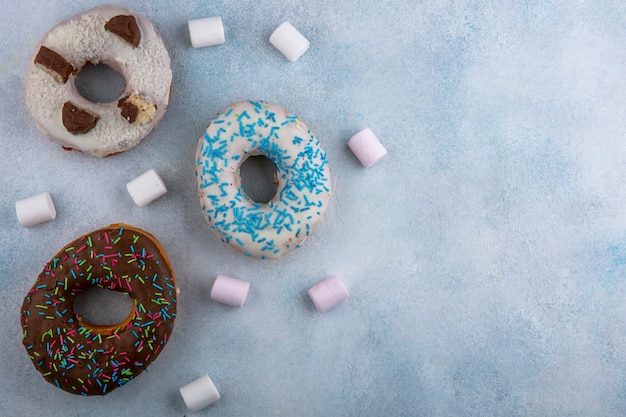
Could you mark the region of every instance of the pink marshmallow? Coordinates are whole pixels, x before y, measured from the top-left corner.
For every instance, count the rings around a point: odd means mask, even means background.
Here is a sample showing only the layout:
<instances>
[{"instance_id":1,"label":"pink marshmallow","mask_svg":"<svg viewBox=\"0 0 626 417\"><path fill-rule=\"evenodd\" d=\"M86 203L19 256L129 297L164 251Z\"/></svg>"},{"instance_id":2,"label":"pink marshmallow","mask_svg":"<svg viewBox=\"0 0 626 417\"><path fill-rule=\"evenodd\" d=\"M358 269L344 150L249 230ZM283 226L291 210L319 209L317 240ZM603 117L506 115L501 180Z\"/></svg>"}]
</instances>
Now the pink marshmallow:
<instances>
[{"instance_id":1,"label":"pink marshmallow","mask_svg":"<svg viewBox=\"0 0 626 417\"><path fill-rule=\"evenodd\" d=\"M308 292L309 295L316 307L322 313L330 309L340 303L348 297L348 292L347 290L341 281L336 275L333 275L312 287Z\"/></svg>"},{"instance_id":2,"label":"pink marshmallow","mask_svg":"<svg viewBox=\"0 0 626 417\"><path fill-rule=\"evenodd\" d=\"M245 302L249 291L250 283L238 279L223 275L218 275L213 285L210 295L210 299L235 307L241 307Z\"/></svg>"},{"instance_id":3,"label":"pink marshmallow","mask_svg":"<svg viewBox=\"0 0 626 417\"><path fill-rule=\"evenodd\" d=\"M381 160L387 153L387 151L374 134L369 127L356 133L348 142L348 145L352 151L357 157L363 166L367 168Z\"/></svg>"}]
</instances>

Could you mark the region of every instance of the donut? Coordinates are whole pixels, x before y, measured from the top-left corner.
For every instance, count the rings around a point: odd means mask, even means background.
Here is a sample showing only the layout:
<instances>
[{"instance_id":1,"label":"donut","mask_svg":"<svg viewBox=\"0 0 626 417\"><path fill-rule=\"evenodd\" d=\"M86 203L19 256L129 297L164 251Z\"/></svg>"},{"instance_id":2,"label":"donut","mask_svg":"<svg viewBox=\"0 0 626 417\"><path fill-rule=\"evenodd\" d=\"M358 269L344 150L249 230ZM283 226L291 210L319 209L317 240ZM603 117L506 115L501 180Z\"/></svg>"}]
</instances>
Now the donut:
<instances>
[{"instance_id":1,"label":"donut","mask_svg":"<svg viewBox=\"0 0 626 417\"><path fill-rule=\"evenodd\" d=\"M327 158L318 138L299 118L280 106L262 101L239 101L215 116L199 141L196 154L196 171L197 185L202 211L210 227L221 240L246 255L258 258L278 258L300 246L323 217L331 196L331 182ZM265 156L275 164L277 188L275 196L266 203L260 203L250 199L241 186L240 168L247 158L259 155Z\"/></svg>"},{"instance_id":2,"label":"donut","mask_svg":"<svg viewBox=\"0 0 626 417\"><path fill-rule=\"evenodd\" d=\"M150 22L143 17L123 7L107 5L95 8L73 17L52 28L41 40L36 47L25 76L27 105L40 131L66 149L74 149L99 157L103 157L123 152L137 145L157 125L164 115L169 101L172 77L169 55L161 39ZM94 103L84 98L77 90L74 80L81 69L88 64L105 64L125 77L125 88L118 100L106 103Z\"/></svg>"},{"instance_id":3,"label":"donut","mask_svg":"<svg viewBox=\"0 0 626 417\"><path fill-rule=\"evenodd\" d=\"M23 344L36 369L41 373L46 381L72 394L85 395L104 395L125 384L143 371L162 351L171 334L176 316L177 287L170 263L158 241L146 232L125 224L113 224L80 237L64 247L47 263L25 298L21 310L21 325L23 333ZM111 325L92 325L73 312L73 303L77 294L89 287L97 287L120 292L129 296L132 303L131 312L122 323Z\"/></svg>"}]
</instances>

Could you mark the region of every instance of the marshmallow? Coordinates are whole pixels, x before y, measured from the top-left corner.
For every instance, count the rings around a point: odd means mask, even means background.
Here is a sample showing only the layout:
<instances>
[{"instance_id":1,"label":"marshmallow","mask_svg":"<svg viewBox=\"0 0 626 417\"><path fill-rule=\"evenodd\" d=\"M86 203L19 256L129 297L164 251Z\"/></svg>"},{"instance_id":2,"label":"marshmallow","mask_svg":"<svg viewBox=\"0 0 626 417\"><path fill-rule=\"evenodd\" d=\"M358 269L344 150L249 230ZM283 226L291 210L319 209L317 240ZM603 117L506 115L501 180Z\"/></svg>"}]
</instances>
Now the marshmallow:
<instances>
[{"instance_id":1,"label":"marshmallow","mask_svg":"<svg viewBox=\"0 0 626 417\"><path fill-rule=\"evenodd\" d=\"M223 24L221 17L216 16L214 17L210 17L192 20L188 21L188 28L192 46L194 48L198 48L217 45L225 43L225 40Z\"/></svg>"},{"instance_id":2,"label":"marshmallow","mask_svg":"<svg viewBox=\"0 0 626 417\"><path fill-rule=\"evenodd\" d=\"M288 22L284 22L276 28L269 38L270 43L278 49L289 61L293 62L303 55L310 46L310 42L295 28Z\"/></svg>"},{"instance_id":3,"label":"marshmallow","mask_svg":"<svg viewBox=\"0 0 626 417\"><path fill-rule=\"evenodd\" d=\"M127 188L128 192L137 206L143 207L165 194L167 189L162 179L154 169L151 169L138 177L127 183Z\"/></svg>"},{"instance_id":4,"label":"marshmallow","mask_svg":"<svg viewBox=\"0 0 626 417\"><path fill-rule=\"evenodd\" d=\"M205 375L178 389L186 406L191 413L196 412L214 403L221 398L221 397L215 385L208 375Z\"/></svg>"},{"instance_id":5,"label":"marshmallow","mask_svg":"<svg viewBox=\"0 0 626 417\"><path fill-rule=\"evenodd\" d=\"M336 275L332 275L323 281L317 284L307 292L318 310L323 313L340 303L348 297L348 292L347 290L341 281Z\"/></svg>"},{"instance_id":6,"label":"marshmallow","mask_svg":"<svg viewBox=\"0 0 626 417\"><path fill-rule=\"evenodd\" d=\"M56 210L50 195L48 192L46 192L24 199L20 200L15 203L17 218L22 227L28 227L52 220L56 218Z\"/></svg>"},{"instance_id":7,"label":"marshmallow","mask_svg":"<svg viewBox=\"0 0 626 417\"><path fill-rule=\"evenodd\" d=\"M236 307L241 307L245 302L249 291L250 283L238 279L223 275L218 275L214 283L211 291L210 298L216 301Z\"/></svg>"},{"instance_id":8,"label":"marshmallow","mask_svg":"<svg viewBox=\"0 0 626 417\"><path fill-rule=\"evenodd\" d=\"M352 151L360 161L363 166L367 168L381 160L387 153L386 149L384 147L369 128L365 128L357 133L348 141L348 145Z\"/></svg>"}]
</instances>

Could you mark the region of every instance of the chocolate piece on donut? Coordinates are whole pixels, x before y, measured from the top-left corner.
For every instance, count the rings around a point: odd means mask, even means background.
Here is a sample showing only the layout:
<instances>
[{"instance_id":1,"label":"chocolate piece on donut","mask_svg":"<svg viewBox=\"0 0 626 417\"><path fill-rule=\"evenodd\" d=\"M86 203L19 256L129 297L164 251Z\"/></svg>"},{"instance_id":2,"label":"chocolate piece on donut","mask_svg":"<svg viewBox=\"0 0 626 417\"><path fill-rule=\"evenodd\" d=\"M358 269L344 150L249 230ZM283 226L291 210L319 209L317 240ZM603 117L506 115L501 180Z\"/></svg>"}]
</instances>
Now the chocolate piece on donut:
<instances>
[{"instance_id":1,"label":"chocolate piece on donut","mask_svg":"<svg viewBox=\"0 0 626 417\"><path fill-rule=\"evenodd\" d=\"M125 384L142 372L161 352L172 332L176 315L177 290L172 268L159 242L149 233L128 225L115 224L87 234L71 242L58 252L45 266L25 298L21 310L21 323L24 345L31 360L46 381L72 394L87 395L104 395ZM111 325L93 325L76 315L73 309L74 298L86 288L93 286L129 295L132 303L131 312L122 323Z\"/></svg>"},{"instance_id":2,"label":"chocolate piece on donut","mask_svg":"<svg viewBox=\"0 0 626 417\"><path fill-rule=\"evenodd\" d=\"M62 121L64 126L70 133L77 134L83 134L88 132L95 127L99 119L99 117L84 109L80 108L69 101L64 104L62 111Z\"/></svg>"},{"instance_id":3,"label":"chocolate piece on donut","mask_svg":"<svg viewBox=\"0 0 626 417\"><path fill-rule=\"evenodd\" d=\"M138 47L141 39L141 33L134 16L130 15L119 15L110 19L105 25L105 29L116 35L134 47Z\"/></svg>"},{"instance_id":4,"label":"chocolate piece on donut","mask_svg":"<svg viewBox=\"0 0 626 417\"><path fill-rule=\"evenodd\" d=\"M118 102L118 106L121 110L121 116L129 122L129 123L133 124L136 120L140 109L129 101L129 97L122 97Z\"/></svg>"},{"instance_id":5,"label":"chocolate piece on donut","mask_svg":"<svg viewBox=\"0 0 626 417\"><path fill-rule=\"evenodd\" d=\"M140 126L150 122L156 114L156 106L144 98L137 94L133 94L122 98L118 101L118 106L121 110L121 116L131 124L139 125Z\"/></svg>"},{"instance_id":6,"label":"chocolate piece on donut","mask_svg":"<svg viewBox=\"0 0 626 417\"><path fill-rule=\"evenodd\" d=\"M34 59L34 63L39 65L59 79L63 84L68 80L69 76L74 70L71 64L64 59L60 54L42 45Z\"/></svg>"}]
</instances>

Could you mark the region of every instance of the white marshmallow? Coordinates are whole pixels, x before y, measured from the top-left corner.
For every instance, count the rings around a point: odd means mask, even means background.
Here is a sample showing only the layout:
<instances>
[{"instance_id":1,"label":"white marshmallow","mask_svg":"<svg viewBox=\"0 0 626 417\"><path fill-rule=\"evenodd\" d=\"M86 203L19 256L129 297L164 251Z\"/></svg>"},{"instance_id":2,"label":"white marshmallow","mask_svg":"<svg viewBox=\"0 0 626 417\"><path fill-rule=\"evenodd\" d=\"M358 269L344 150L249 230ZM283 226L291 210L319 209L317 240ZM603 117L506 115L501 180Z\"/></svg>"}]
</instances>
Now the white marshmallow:
<instances>
[{"instance_id":1,"label":"white marshmallow","mask_svg":"<svg viewBox=\"0 0 626 417\"><path fill-rule=\"evenodd\" d=\"M216 301L236 307L242 307L246 300L250 287L250 283L238 279L223 275L218 275L214 283L210 294L210 298Z\"/></svg>"},{"instance_id":2,"label":"white marshmallow","mask_svg":"<svg viewBox=\"0 0 626 417\"><path fill-rule=\"evenodd\" d=\"M348 145L352 151L357 157L363 166L367 168L373 165L382 159L387 153L387 151L374 134L369 128L365 128L357 133L348 141Z\"/></svg>"},{"instance_id":3,"label":"white marshmallow","mask_svg":"<svg viewBox=\"0 0 626 417\"><path fill-rule=\"evenodd\" d=\"M198 48L217 45L225 43L225 38L223 24L221 17L216 16L214 17L210 17L192 20L188 21L188 27L191 43L193 48Z\"/></svg>"},{"instance_id":4,"label":"white marshmallow","mask_svg":"<svg viewBox=\"0 0 626 417\"><path fill-rule=\"evenodd\" d=\"M340 303L348 297L348 292L347 290L341 281L336 275L332 275L323 281L317 284L307 292L318 310L323 313Z\"/></svg>"},{"instance_id":5,"label":"white marshmallow","mask_svg":"<svg viewBox=\"0 0 626 417\"><path fill-rule=\"evenodd\" d=\"M289 61L293 62L303 55L310 46L310 42L294 27L288 22L284 22L276 28L269 38L270 43L278 49Z\"/></svg>"},{"instance_id":6,"label":"white marshmallow","mask_svg":"<svg viewBox=\"0 0 626 417\"><path fill-rule=\"evenodd\" d=\"M191 413L196 412L218 401L221 397L215 385L208 375L205 375L197 379L180 388L179 391L187 408Z\"/></svg>"},{"instance_id":7,"label":"white marshmallow","mask_svg":"<svg viewBox=\"0 0 626 417\"><path fill-rule=\"evenodd\" d=\"M167 189L162 179L154 169L151 169L138 177L127 183L127 188L128 192L137 206L143 207L165 194Z\"/></svg>"},{"instance_id":8,"label":"white marshmallow","mask_svg":"<svg viewBox=\"0 0 626 417\"><path fill-rule=\"evenodd\" d=\"M25 199L20 200L15 203L17 218L22 227L28 227L52 220L56 218L56 210L49 192L45 192Z\"/></svg>"}]
</instances>

